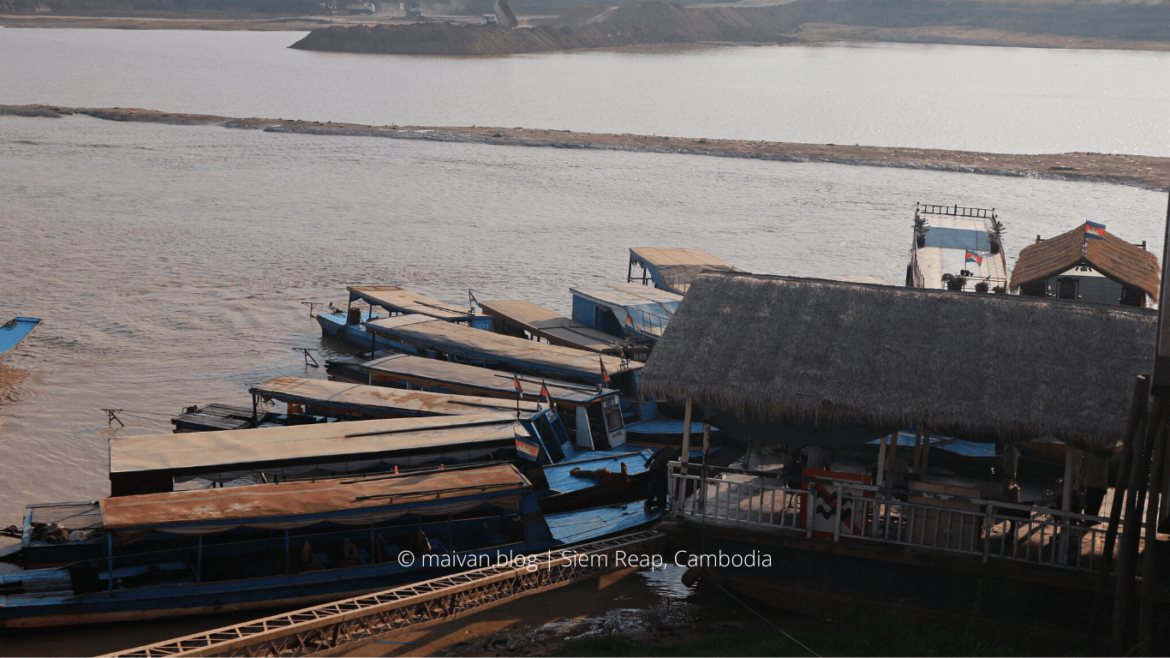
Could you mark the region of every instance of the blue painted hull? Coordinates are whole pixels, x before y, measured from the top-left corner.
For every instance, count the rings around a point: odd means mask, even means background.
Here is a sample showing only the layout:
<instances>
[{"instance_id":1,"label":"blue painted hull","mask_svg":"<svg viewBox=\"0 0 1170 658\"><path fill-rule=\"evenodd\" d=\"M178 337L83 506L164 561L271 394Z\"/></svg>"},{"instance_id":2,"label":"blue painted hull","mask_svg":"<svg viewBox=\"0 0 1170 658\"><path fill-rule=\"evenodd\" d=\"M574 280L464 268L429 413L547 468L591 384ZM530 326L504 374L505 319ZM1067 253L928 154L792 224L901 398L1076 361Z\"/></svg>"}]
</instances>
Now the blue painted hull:
<instances>
[{"instance_id":1,"label":"blue painted hull","mask_svg":"<svg viewBox=\"0 0 1170 658\"><path fill-rule=\"evenodd\" d=\"M41 323L41 319L18 317L0 326L0 358L2 358L31 334Z\"/></svg>"},{"instance_id":2,"label":"blue painted hull","mask_svg":"<svg viewBox=\"0 0 1170 658\"><path fill-rule=\"evenodd\" d=\"M318 314L317 319L323 333L349 343L360 348L371 352L385 350L414 355L419 355L419 351L412 346L387 339L383 336L368 332L363 325L347 325L345 314L341 313L333 314ZM369 319L369 313L363 313L362 318L363 322Z\"/></svg>"}]
</instances>

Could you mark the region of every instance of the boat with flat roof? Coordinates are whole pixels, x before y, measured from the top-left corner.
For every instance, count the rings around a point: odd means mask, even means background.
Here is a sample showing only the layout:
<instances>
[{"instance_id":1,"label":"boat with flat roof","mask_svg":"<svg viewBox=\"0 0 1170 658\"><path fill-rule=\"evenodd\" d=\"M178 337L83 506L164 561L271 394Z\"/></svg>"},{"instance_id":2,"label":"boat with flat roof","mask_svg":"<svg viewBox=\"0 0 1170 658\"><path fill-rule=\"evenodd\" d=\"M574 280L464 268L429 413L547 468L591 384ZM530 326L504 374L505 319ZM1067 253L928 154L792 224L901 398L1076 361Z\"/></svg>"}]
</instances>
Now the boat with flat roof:
<instances>
[{"instance_id":1,"label":"boat with flat roof","mask_svg":"<svg viewBox=\"0 0 1170 658\"><path fill-rule=\"evenodd\" d=\"M532 302L520 300L500 300L477 303L482 311L493 318L493 331L506 335L534 340L543 340L551 344L616 356L628 355L636 359L641 354L643 361L648 354L644 348L640 349L630 345L624 338L616 337L565 317Z\"/></svg>"},{"instance_id":2,"label":"boat with flat roof","mask_svg":"<svg viewBox=\"0 0 1170 658\"><path fill-rule=\"evenodd\" d=\"M652 288L636 283L625 282L586 287L571 288L573 299L573 320L615 337L628 339L637 343L652 345L660 338L683 297L676 293Z\"/></svg>"},{"instance_id":3,"label":"boat with flat roof","mask_svg":"<svg viewBox=\"0 0 1170 658\"><path fill-rule=\"evenodd\" d=\"M642 271L640 281L643 285L648 285L680 295L685 295L695 277L701 272L707 270L734 272L741 270L728 263L702 250L682 248L643 248L630 248L630 255L627 282L639 281L634 272L635 266L640 266Z\"/></svg>"},{"instance_id":4,"label":"boat with flat roof","mask_svg":"<svg viewBox=\"0 0 1170 658\"><path fill-rule=\"evenodd\" d=\"M911 260L907 267L906 287L1006 294L1008 279L1003 244L1004 227L999 221L995 209L972 208L956 206L944 206L918 203L915 208Z\"/></svg>"},{"instance_id":5,"label":"boat with flat roof","mask_svg":"<svg viewBox=\"0 0 1170 658\"><path fill-rule=\"evenodd\" d=\"M69 504L72 512L83 506L95 526L81 549L94 555L64 567L0 574L0 628L28 628L143 620L303 605L344 598L466 570L508 562L524 556L644 527L661 517L634 504L544 516L527 480L513 465L492 465L479 468L162 493L108 498L85 504Z\"/></svg>"}]
</instances>

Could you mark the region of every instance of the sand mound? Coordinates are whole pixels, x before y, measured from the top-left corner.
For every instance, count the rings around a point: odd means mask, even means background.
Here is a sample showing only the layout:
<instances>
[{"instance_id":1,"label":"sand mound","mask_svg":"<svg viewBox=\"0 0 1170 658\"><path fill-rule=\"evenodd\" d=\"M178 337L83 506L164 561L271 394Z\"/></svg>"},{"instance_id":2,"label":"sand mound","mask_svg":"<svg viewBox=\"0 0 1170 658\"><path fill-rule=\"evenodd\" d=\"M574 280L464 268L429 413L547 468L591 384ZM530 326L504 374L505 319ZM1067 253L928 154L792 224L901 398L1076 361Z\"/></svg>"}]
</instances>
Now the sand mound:
<instances>
[{"instance_id":1,"label":"sand mound","mask_svg":"<svg viewBox=\"0 0 1170 658\"><path fill-rule=\"evenodd\" d=\"M692 8L652 1L627 3L596 21L601 12L581 11L580 18L589 17L587 22L571 25L548 25L511 29L500 26L431 23L327 28L315 30L291 47L308 50L374 53L440 55L493 55L638 45L698 43L708 41L772 43L787 41L780 33L796 27L797 21L784 6L752 8Z\"/></svg>"}]
</instances>

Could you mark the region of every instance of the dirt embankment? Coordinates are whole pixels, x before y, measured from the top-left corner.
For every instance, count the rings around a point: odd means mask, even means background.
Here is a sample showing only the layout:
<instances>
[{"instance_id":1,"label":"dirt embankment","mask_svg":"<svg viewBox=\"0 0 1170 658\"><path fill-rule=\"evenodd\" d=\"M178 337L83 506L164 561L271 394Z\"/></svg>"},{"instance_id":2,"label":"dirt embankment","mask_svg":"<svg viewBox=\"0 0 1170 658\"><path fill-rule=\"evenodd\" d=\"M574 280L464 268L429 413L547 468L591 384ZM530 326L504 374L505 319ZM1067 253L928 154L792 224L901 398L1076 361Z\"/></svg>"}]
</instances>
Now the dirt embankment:
<instances>
[{"instance_id":1,"label":"dirt embankment","mask_svg":"<svg viewBox=\"0 0 1170 658\"><path fill-rule=\"evenodd\" d=\"M135 121L189 125L221 125L225 127L320 135L355 136L519 146L613 150L744 158L793 162L821 162L852 165L906 168L1006 176L1113 183L1166 191L1170 182L1170 158L1092 153L1035 154L1002 154L946 150L774 142L588 133L520 128L376 126L342 123L253 118L231 118L218 116L169 113L130 108L79 108L41 105L12 106L0 104L0 116L51 117L82 114L106 120Z\"/></svg>"},{"instance_id":2,"label":"dirt embankment","mask_svg":"<svg viewBox=\"0 0 1170 658\"><path fill-rule=\"evenodd\" d=\"M351 27L332 27L315 30L290 47L307 50L372 53L439 55L495 55L660 44L684 44L715 41L751 43L774 43L791 41L781 34L796 27L797 21L785 6L742 8L692 8L655 1L626 3L600 19L573 25L541 25L511 29L494 25L459 25L448 23L424 23Z\"/></svg>"},{"instance_id":3,"label":"dirt embankment","mask_svg":"<svg viewBox=\"0 0 1170 658\"><path fill-rule=\"evenodd\" d=\"M1014 45L1124 47L1156 48L1170 43L1170 5L1024 2L992 2L973 0L799 0L787 4L761 7L727 6L687 7L655 1L631 2L615 8L577 7L531 27L511 29L495 26L428 23L317 29L291 47L310 50L399 54L453 55L493 55L626 46L710 42L775 43L832 38L835 26L838 38L962 43L1007 42ZM803 32L803 24L816 29Z\"/></svg>"}]
</instances>

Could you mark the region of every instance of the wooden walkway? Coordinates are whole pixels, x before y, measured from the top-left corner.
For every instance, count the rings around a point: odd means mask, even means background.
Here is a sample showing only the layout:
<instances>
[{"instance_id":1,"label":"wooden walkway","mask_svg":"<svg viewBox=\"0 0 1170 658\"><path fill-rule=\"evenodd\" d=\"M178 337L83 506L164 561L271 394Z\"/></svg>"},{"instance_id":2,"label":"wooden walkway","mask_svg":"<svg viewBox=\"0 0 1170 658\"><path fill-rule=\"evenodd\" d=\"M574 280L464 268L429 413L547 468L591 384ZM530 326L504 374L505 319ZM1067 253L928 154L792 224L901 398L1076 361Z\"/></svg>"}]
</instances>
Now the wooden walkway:
<instances>
[{"instance_id":1,"label":"wooden walkway","mask_svg":"<svg viewBox=\"0 0 1170 658\"><path fill-rule=\"evenodd\" d=\"M615 553L621 551L630 556L651 551L666 538L655 530L647 530L530 557L526 564L493 566L345 600L106 655L149 658L165 656L296 656L337 655L407 628L418 629L459 618L528 595L552 589L595 576L615 568Z\"/></svg>"}]
</instances>

